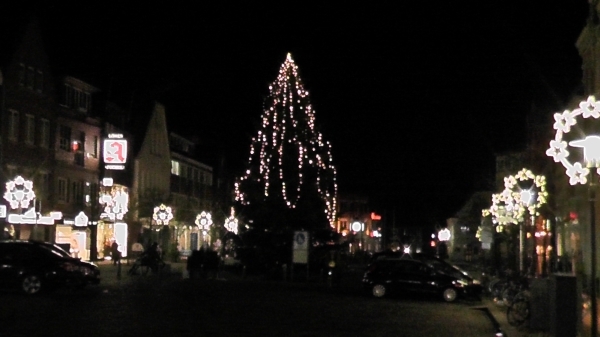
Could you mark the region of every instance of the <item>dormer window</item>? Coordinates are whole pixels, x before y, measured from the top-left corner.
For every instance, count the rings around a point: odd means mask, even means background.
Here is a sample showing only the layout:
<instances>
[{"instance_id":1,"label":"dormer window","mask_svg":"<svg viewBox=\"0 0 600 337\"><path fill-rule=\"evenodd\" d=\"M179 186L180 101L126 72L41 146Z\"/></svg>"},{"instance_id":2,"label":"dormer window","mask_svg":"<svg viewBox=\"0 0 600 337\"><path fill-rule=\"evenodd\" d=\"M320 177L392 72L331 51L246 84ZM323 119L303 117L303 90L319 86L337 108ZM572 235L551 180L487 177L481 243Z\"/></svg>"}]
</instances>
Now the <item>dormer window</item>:
<instances>
[{"instance_id":1,"label":"dormer window","mask_svg":"<svg viewBox=\"0 0 600 337\"><path fill-rule=\"evenodd\" d=\"M74 87L68 84L64 84L64 93L62 105L73 109L82 112L88 112L90 109L91 96L90 93Z\"/></svg>"}]
</instances>

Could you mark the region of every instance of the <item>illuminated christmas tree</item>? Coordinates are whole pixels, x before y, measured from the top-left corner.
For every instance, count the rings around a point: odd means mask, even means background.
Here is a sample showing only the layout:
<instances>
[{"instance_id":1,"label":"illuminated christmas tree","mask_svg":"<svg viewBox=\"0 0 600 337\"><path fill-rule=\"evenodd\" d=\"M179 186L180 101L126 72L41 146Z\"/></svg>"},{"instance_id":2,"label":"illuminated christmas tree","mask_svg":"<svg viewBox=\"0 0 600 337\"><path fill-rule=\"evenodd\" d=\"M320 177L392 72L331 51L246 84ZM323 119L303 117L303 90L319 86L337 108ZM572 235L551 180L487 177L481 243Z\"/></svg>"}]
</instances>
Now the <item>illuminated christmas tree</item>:
<instances>
[{"instance_id":1,"label":"illuminated christmas tree","mask_svg":"<svg viewBox=\"0 0 600 337\"><path fill-rule=\"evenodd\" d=\"M235 184L236 201L244 205L263 209L254 212L253 216L260 214L271 214L270 219L265 220L274 224L284 220L289 225L291 217L295 219L302 218L304 222L325 222L332 226L335 216L337 192L336 171L332 161L331 146L317 129L315 122L315 112L298 73L298 68L289 53L285 61L281 66L278 77L269 87L270 94L265 101L261 118L262 124L251 143L248 167L245 173ZM296 222L297 227L311 228L314 224L308 225ZM273 215L278 210L283 210L283 214Z\"/></svg>"}]
</instances>

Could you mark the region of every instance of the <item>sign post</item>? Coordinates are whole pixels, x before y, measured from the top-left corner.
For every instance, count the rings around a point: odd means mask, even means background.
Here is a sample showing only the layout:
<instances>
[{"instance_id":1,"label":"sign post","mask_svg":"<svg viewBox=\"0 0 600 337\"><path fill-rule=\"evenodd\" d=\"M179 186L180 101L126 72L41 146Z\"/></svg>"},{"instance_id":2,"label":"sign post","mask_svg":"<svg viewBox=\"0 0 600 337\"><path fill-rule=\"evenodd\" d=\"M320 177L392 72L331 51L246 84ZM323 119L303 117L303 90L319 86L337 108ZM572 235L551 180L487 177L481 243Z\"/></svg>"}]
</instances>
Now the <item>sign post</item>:
<instances>
[{"instance_id":1,"label":"sign post","mask_svg":"<svg viewBox=\"0 0 600 337\"><path fill-rule=\"evenodd\" d=\"M293 239L293 258L291 272L292 273L291 277L293 281L293 272L295 264L306 264L307 280L309 275L308 254L309 233L306 231L295 231Z\"/></svg>"}]
</instances>

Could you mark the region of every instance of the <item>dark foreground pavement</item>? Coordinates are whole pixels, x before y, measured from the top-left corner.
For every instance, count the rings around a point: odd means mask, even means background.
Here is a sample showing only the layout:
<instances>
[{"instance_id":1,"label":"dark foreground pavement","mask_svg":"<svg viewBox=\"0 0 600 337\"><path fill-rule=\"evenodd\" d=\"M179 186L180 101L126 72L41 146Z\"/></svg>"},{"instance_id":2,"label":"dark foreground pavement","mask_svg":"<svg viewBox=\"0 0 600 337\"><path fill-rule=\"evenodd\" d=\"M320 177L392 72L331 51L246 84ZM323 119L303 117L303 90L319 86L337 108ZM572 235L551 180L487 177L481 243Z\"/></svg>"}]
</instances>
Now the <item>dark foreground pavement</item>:
<instances>
[{"instance_id":1,"label":"dark foreground pavement","mask_svg":"<svg viewBox=\"0 0 600 337\"><path fill-rule=\"evenodd\" d=\"M78 291L60 291L36 298L9 293L0 293L0 336L233 336L288 336L292 337L311 336L340 336L399 337L403 336L468 337L495 336L500 329L509 337L525 336L507 324L501 308L487 300L450 303L432 300L412 299L374 299L361 293L356 279L346 279L339 287L329 288L323 282L299 281L268 281L232 273L224 273L213 279L191 280L183 277L184 264L170 264L170 273L160 276L127 276L127 264L121 265L121 278L118 277L118 267L101 263L102 281L100 286Z\"/></svg>"}]
</instances>

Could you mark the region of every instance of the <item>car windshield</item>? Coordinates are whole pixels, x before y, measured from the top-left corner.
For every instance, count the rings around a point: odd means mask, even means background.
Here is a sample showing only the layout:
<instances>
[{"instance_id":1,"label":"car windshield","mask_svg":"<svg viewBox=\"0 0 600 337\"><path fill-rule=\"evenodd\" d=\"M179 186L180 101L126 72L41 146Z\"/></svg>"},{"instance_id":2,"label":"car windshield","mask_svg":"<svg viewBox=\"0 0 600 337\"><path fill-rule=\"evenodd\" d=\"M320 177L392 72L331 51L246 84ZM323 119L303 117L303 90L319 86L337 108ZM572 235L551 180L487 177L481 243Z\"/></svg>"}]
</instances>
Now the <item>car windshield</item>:
<instances>
[{"instance_id":1,"label":"car windshield","mask_svg":"<svg viewBox=\"0 0 600 337\"><path fill-rule=\"evenodd\" d=\"M426 259L426 263L433 268L438 271L448 275L454 276L459 278L463 278L465 276L460 269L457 268L448 263L434 258L429 258L431 259Z\"/></svg>"},{"instance_id":2,"label":"car windshield","mask_svg":"<svg viewBox=\"0 0 600 337\"><path fill-rule=\"evenodd\" d=\"M60 247L52 244L40 244L39 246L44 250L50 253L63 258L71 258L70 254Z\"/></svg>"}]
</instances>

